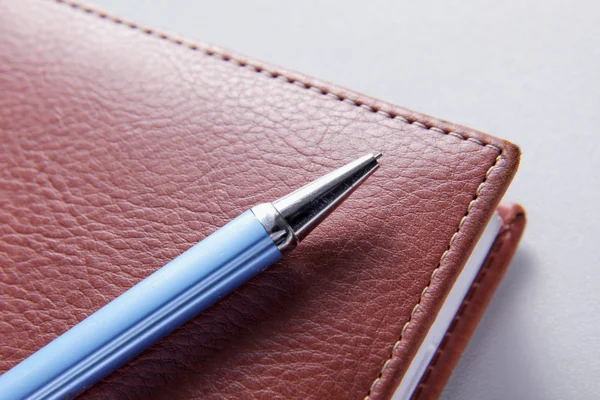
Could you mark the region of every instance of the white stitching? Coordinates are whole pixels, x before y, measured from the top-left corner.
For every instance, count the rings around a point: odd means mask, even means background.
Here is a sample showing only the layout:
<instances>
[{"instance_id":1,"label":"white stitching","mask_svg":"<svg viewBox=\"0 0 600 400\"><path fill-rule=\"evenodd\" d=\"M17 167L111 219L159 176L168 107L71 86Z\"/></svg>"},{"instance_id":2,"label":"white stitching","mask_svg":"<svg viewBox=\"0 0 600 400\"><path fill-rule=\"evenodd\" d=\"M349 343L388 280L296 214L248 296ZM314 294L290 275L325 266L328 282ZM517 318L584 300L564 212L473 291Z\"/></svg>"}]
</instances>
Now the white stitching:
<instances>
[{"instance_id":1,"label":"white stitching","mask_svg":"<svg viewBox=\"0 0 600 400\"><path fill-rule=\"evenodd\" d=\"M388 358L381 369L378 375L371 385L369 391L363 400L371 400L370 394L380 381L388 366L390 361L394 358L395 351L402 340L406 330L412 321L415 314L417 312L422 301L437 273L442 267L442 263L449 253L453 244L471 211L474 204L478 198L493 169L497 166L502 157L502 153L500 150L494 162L487 171L482 181L477 188L474 196L467 207L467 210L460 221L457 229L452 236L446 249L440 258L436 267L432 272L429 280L427 284L420 294L417 304L413 307L408 320L403 326L398 340L396 341Z\"/></svg>"},{"instance_id":2,"label":"white stitching","mask_svg":"<svg viewBox=\"0 0 600 400\"><path fill-rule=\"evenodd\" d=\"M230 62L242 68L246 68L269 77L282 80L286 82L320 94L329 96L339 101L345 102L354 106L363 108L371 112L380 114L391 119L397 119L405 123L420 127L420 128L456 137L462 140L467 140L478 144L482 146L496 146L483 142L479 139L468 137L458 133L444 130L435 126L430 126L423 122L416 120L411 121L405 117L391 112L385 111L369 105L353 100L301 81L283 76L279 73L267 71L262 67L250 64L245 61L236 59L231 56L226 54L222 54L210 49L204 49L195 44L179 38L173 37L161 32L156 31L150 28L142 27L133 22L126 21L120 18L109 15L105 13L83 5L67 0L53 0L57 3L61 3L89 14L93 14L101 18L109 20L117 24L121 24L146 34L152 36L186 47L191 50L202 52L208 56L216 58L226 62Z\"/></svg>"}]
</instances>

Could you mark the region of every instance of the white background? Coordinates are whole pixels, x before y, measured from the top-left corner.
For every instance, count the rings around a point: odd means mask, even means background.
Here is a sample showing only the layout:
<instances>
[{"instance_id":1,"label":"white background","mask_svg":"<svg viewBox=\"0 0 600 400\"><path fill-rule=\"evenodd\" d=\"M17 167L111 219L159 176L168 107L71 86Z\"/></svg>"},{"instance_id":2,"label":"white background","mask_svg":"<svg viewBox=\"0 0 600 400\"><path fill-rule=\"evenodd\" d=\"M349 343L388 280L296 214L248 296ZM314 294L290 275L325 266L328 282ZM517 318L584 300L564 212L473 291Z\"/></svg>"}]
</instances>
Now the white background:
<instances>
[{"instance_id":1,"label":"white background","mask_svg":"<svg viewBox=\"0 0 600 400\"><path fill-rule=\"evenodd\" d=\"M215 44L321 78L422 112L467 125L510 140L519 145L523 152L521 167L505 200L523 203L528 212L529 223L520 248L506 276L444 392L443 399L592 399L600 397L600 271L599 254L600 156L600 9L594 1L404 1L275 1L95 0L105 10L132 20Z\"/></svg>"}]
</instances>

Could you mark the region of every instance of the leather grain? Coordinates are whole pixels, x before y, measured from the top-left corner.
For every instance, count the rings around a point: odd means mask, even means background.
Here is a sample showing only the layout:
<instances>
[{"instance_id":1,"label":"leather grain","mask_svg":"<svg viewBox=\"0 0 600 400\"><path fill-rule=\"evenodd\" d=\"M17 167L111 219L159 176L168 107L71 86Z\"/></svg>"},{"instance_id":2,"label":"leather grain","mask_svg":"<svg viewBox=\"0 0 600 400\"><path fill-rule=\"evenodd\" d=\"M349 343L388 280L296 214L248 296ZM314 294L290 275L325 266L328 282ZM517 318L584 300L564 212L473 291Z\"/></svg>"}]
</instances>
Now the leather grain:
<instances>
[{"instance_id":1,"label":"leather grain","mask_svg":"<svg viewBox=\"0 0 600 400\"><path fill-rule=\"evenodd\" d=\"M520 153L516 146L485 134L382 102L311 78L212 47L157 33L79 6L39 0L0 1L0 169L0 372L5 371L250 206L271 200L369 151L383 152L382 167L291 255L85 393L85 399L194 399L249 398L382 399L390 396L516 170Z\"/></svg>"}]
</instances>

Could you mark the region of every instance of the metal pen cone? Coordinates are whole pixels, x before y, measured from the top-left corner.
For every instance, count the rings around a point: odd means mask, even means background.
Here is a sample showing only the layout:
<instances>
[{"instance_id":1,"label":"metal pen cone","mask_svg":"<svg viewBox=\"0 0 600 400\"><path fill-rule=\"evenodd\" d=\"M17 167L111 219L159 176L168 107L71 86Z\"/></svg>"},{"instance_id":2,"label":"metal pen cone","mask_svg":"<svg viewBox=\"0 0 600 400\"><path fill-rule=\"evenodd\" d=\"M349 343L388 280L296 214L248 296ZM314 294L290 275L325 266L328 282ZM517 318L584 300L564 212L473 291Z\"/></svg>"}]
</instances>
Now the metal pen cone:
<instances>
[{"instance_id":1,"label":"metal pen cone","mask_svg":"<svg viewBox=\"0 0 600 400\"><path fill-rule=\"evenodd\" d=\"M364 180L370 176L379 165L377 160L381 157L381 153L366 155L328 174L277 200L272 204L291 228L297 240L301 241L356 189Z\"/></svg>"}]
</instances>

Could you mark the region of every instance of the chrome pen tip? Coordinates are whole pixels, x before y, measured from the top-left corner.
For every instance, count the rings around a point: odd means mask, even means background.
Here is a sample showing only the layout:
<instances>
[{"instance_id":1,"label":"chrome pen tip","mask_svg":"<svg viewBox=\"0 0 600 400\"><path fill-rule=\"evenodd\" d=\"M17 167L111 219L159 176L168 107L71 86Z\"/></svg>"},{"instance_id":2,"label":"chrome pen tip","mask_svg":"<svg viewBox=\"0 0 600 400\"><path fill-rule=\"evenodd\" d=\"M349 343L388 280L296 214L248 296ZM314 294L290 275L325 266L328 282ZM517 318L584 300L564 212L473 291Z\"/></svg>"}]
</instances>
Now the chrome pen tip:
<instances>
[{"instance_id":1,"label":"chrome pen tip","mask_svg":"<svg viewBox=\"0 0 600 400\"><path fill-rule=\"evenodd\" d=\"M263 203L251 208L254 214L261 223L281 253L285 254L292 250L318 225L379 167L378 159L383 155L380 153L369 153L358 159L327 174L291 193L271 203Z\"/></svg>"},{"instance_id":2,"label":"chrome pen tip","mask_svg":"<svg viewBox=\"0 0 600 400\"><path fill-rule=\"evenodd\" d=\"M380 166L377 159L381 157L381 153L370 153L333 171L272 203L275 208L291 228L295 235L297 240L300 241L321 222L339 205L365 180Z\"/></svg>"}]
</instances>

